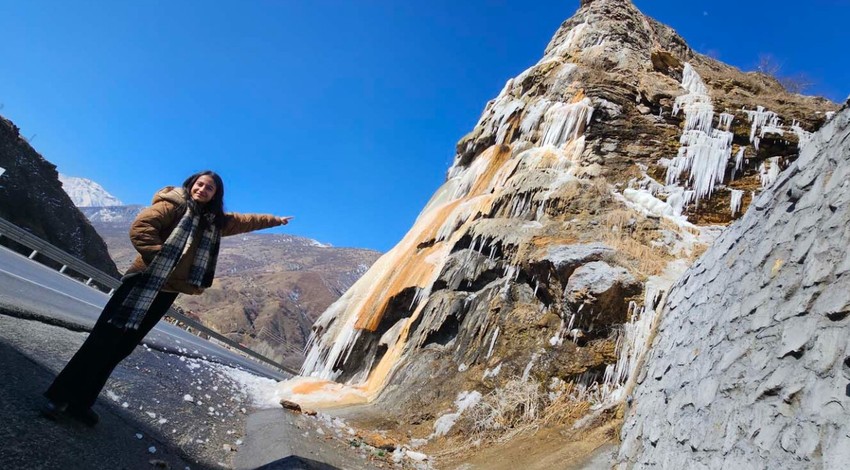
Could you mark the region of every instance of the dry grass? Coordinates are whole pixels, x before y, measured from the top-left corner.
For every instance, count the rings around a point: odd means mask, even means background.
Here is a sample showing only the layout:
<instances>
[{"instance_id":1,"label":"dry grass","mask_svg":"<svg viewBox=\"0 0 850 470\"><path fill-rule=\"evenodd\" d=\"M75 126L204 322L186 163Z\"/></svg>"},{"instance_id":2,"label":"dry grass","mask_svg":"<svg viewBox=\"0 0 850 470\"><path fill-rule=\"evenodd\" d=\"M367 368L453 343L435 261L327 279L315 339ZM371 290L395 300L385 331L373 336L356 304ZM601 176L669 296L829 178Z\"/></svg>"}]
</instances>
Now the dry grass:
<instances>
[{"instance_id":1,"label":"dry grass","mask_svg":"<svg viewBox=\"0 0 850 470\"><path fill-rule=\"evenodd\" d=\"M544 398L540 391L542 386L534 380L512 379L494 390L468 411L468 417L471 421L471 435L473 439L491 439L503 442L520 433L537 426L536 421L544 404Z\"/></svg>"},{"instance_id":2,"label":"dry grass","mask_svg":"<svg viewBox=\"0 0 850 470\"><path fill-rule=\"evenodd\" d=\"M622 231L608 231L603 238L603 242L617 251L613 256L614 260L619 264L626 267L631 271L639 274L644 277L660 274L664 269L672 258L670 255L660 249L649 246L636 240Z\"/></svg>"},{"instance_id":3,"label":"dry grass","mask_svg":"<svg viewBox=\"0 0 850 470\"><path fill-rule=\"evenodd\" d=\"M638 215L635 211L628 209L614 209L604 214L601 218L601 224L609 229L609 230L619 232L624 232L628 226L629 226L638 219Z\"/></svg>"},{"instance_id":4,"label":"dry grass","mask_svg":"<svg viewBox=\"0 0 850 470\"><path fill-rule=\"evenodd\" d=\"M584 416L590 411L591 403L587 401L576 401L569 393L565 393L550 404L545 410L542 417L542 422L547 425L556 424L566 424L571 423Z\"/></svg>"}]
</instances>

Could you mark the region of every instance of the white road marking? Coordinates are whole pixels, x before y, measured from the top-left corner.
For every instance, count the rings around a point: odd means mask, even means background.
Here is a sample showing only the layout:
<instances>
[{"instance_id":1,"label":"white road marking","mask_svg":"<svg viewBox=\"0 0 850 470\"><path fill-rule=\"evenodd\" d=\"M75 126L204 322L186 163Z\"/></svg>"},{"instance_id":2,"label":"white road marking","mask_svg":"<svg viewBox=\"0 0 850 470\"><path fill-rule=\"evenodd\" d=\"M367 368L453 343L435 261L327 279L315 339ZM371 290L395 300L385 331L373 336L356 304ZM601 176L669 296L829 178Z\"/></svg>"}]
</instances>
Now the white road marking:
<instances>
[{"instance_id":1,"label":"white road marking","mask_svg":"<svg viewBox=\"0 0 850 470\"><path fill-rule=\"evenodd\" d=\"M0 269L0 273L1 272L10 276L17 279L21 280L52 292L77 301L84 304L88 305L97 309L103 309L102 305L96 305L67 293L58 290L29 279L10 272L2 269Z\"/></svg>"}]
</instances>

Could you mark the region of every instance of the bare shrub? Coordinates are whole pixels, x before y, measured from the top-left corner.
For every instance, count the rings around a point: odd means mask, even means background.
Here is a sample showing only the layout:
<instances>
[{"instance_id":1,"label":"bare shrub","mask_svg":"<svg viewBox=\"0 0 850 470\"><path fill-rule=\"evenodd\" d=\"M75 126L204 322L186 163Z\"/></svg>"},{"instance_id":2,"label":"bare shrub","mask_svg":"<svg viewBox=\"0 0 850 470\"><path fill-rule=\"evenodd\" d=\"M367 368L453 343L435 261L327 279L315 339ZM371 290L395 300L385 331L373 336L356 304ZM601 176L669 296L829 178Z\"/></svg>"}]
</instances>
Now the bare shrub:
<instances>
[{"instance_id":1,"label":"bare shrub","mask_svg":"<svg viewBox=\"0 0 850 470\"><path fill-rule=\"evenodd\" d=\"M776 77L783 65L771 54L760 54L756 67L756 70L761 73L768 75L772 77Z\"/></svg>"},{"instance_id":2,"label":"bare shrub","mask_svg":"<svg viewBox=\"0 0 850 470\"><path fill-rule=\"evenodd\" d=\"M770 54L761 54L756 66L756 70L777 80L788 92L800 94L805 92L814 85L814 80L805 73L799 73L792 75L781 75L782 63Z\"/></svg>"},{"instance_id":3,"label":"bare shrub","mask_svg":"<svg viewBox=\"0 0 850 470\"><path fill-rule=\"evenodd\" d=\"M814 84L814 80L804 73L799 73L794 75L779 77L778 80L786 90L792 93L803 93L810 89Z\"/></svg>"},{"instance_id":4,"label":"bare shrub","mask_svg":"<svg viewBox=\"0 0 850 470\"><path fill-rule=\"evenodd\" d=\"M498 436L498 440L503 441L508 439L518 433L536 426L535 422L539 416L541 410L545 404L540 385L536 380L523 380L516 378L507 382L501 387L495 389L486 396L468 412L468 417L471 421L472 435L479 438Z\"/></svg>"}]
</instances>

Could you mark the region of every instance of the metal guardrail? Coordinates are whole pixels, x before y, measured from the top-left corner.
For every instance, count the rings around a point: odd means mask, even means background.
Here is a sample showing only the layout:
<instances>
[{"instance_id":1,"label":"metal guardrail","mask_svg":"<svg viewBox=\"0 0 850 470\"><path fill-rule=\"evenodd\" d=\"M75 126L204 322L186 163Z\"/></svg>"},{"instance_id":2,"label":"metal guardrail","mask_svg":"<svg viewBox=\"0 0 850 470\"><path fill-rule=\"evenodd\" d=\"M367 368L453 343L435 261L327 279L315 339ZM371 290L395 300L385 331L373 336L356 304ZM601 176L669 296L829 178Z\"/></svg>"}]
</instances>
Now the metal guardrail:
<instances>
[{"instance_id":1,"label":"metal guardrail","mask_svg":"<svg viewBox=\"0 0 850 470\"><path fill-rule=\"evenodd\" d=\"M0 236L4 236L32 250L28 258L34 260L39 254L61 264L59 272L65 274L68 268L88 279L84 283L90 286L94 281L110 289L109 296L121 284L120 280L78 259L74 256L56 247L27 231L0 217ZM188 326L237 350L253 358L286 372L297 376L299 372L276 362L212 330L195 320L177 312L172 307L167 314Z\"/></svg>"}]
</instances>

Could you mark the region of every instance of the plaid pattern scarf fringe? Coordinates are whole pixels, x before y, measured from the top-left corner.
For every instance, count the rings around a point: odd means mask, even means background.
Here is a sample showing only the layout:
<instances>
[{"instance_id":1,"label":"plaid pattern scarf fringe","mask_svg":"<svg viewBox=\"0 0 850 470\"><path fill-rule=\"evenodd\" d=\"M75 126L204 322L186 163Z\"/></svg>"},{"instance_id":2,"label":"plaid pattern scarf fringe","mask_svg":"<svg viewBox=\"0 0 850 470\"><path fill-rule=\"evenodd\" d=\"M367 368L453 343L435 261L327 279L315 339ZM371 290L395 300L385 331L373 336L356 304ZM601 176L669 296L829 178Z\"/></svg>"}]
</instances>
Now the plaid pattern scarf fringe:
<instances>
[{"instance_id":1,"label":"plaid pattern scarf fringe","mask_svg":"<svg viewBox=\"0 0 850 470\"><path fill-rule=\"evenodd\" d=\"M199 226L202 217L193 201L188 200L185 213L160 250L109 321L114 326L125 329L138 329L151 304L174 269L187 247L188 240L192 240ZM208 221L201 237L189 275L189 284L198 287L209 287L212 283L215 271L220 242L220 230L212 222L213 214L206 214Z\"/></svg>"}]
</instances>

